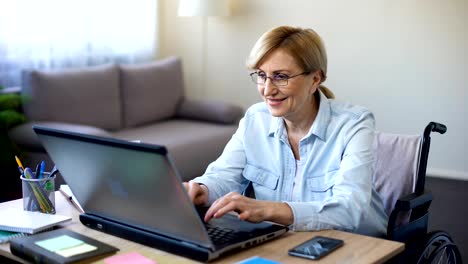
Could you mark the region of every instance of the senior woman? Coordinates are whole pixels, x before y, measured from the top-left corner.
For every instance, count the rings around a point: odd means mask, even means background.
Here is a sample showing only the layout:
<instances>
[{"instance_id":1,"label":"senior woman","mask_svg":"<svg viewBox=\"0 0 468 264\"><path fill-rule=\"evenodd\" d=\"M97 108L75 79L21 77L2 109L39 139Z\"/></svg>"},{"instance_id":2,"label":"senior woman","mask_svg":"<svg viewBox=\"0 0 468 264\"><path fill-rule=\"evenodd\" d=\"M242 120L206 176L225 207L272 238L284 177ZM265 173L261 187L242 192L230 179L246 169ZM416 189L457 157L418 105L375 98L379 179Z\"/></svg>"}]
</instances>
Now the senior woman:
<instances>
[{"instance_id":1,"label":"senior woman","mask_svg":"<svg viewBox=\"0 0 468 264\"><path fill-rule=\"evenodd\" d=\"M317 33L311 29L281 26L264 33L254 46L247 61L247 67L253 71L250 75L264 101L253 105L248 109L237 130L219 158L209 165L205 173L184 185L190 197L196 205L210 205L204 220L208 221L212 218L218 218L231 211L237 212L240 219L255 222L266 220L289 226L294 231L304 231L326 229L339 229L369 235L380 236L386 233L387 218L381 198L372 185L374 155L372 147L374 136L374 118L371 112L362 107L336 101L332 92L322 85L327 75L327 59L323 42ZM240 194L251 181L256 198L250 198Z\"/></svg>"}]
</instances>

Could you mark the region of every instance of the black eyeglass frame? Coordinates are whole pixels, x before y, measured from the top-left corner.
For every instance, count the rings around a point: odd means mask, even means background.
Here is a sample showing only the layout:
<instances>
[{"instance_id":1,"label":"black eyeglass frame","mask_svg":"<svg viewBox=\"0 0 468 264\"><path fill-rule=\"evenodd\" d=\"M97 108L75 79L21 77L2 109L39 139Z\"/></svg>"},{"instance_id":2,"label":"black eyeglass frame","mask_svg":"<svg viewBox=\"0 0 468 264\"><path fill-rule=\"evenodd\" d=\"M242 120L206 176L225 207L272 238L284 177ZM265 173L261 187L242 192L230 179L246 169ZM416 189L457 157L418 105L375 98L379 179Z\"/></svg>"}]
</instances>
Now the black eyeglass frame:
<instances>
[{"instance_id":1,"label":"black eyeglass frame","mask_svg":"<svg viewBox=\"0 0 468 264\"><path fill-rule=\"evenodd\" d=\"M277 86L287 86L289 83L289 79L302 75L307 75L311 73L311 71L305 71L301 73L291 76L286 77L288 78L276 79L275 81L274 77L275 76L271 77L266 76L264 79L260 77L261 80L263 80L263 82L259 82L257 81L259 78L259 72L257 71L249 74L253 82L258 85L265 85L267 81L267 79L270 79L273 84ZM285 81L285 83L283 84L279 84L278 82L280 81ZM284 74L284 75L288 76L285 74Z\"/></svg>"}]
</instances>

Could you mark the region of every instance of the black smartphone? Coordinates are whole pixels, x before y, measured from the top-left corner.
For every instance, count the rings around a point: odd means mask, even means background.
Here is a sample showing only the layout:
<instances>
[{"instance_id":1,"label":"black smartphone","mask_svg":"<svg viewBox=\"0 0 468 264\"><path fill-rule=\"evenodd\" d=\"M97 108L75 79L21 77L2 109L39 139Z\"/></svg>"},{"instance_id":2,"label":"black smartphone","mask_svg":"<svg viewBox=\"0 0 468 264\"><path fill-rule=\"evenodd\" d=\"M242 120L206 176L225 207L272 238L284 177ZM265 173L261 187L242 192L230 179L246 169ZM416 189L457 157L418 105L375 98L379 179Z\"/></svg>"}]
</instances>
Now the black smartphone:
<instances>
[{"instance_id":1,"label":"black smartphone","mask_svg":"<svg viewBox=\"0 0 468 264\"><path fill-rule=\"evenodd\" d=\"M320 236L317 236L289 250L288 253L289 255L311 259L318 259L326 255L344 244L343 240Z\"/></svg>"}]
</instances>

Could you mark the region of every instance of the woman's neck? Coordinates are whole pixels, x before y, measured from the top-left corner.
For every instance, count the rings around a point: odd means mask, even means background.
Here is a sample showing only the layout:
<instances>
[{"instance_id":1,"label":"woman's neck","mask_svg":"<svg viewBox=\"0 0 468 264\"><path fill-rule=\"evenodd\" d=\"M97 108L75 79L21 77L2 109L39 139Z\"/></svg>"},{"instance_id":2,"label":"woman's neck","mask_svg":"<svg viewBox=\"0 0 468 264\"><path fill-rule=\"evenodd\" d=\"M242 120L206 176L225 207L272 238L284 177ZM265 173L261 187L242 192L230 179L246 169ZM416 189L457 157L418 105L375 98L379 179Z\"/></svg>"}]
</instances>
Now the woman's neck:
<instances>
[{"instance_id":1,"label":"woman's neck","mask_svg":"<svg viewBox=\"0 0 468 264\"><path fill-rule=\"evenodd\" d=\"M289 119L285 117L284 120L287 133L288 137L288 140L296 160L300 160L299 142L309 131L317 115L319 107L319 100L313 95L311 102L307 108L308 109L304 108L304 114L300 114L296 115L294 119Z\"/></svg>"},{"instance_id":2,"label":"woman's neck","mask_svg":"<svg viewBox=\"0 0 468 264\"><path fill-rule=\"evenodd\" d=\"M291 117L284 117L286 127L288 134L300 135L305 136L309 131L318 113L319 107L319 99L315 95L311 97L311 102L298 113Z\"/></svg>"}]
</instances>

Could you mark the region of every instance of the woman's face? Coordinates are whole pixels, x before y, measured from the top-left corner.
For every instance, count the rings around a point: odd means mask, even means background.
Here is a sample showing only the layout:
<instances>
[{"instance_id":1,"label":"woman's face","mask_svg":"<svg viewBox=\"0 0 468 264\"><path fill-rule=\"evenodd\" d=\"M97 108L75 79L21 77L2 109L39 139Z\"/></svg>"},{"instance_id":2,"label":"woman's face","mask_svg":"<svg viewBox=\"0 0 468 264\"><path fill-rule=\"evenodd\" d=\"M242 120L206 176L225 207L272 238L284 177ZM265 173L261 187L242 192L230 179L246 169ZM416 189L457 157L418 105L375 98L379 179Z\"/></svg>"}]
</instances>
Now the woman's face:
<instances>
[{"instance_id":1,"label":"woman's face","mask_svg":"<svg viewBox=\"0 0 468 264\"><path fill-rule=\"evenodd\" d=\"M320 77L317 71L300 75L304 70L300 68L293 57L279 48L266 57L258 69L259 76L265 76L269 77L264 84L258 84L257 88L267 105L271 114L276 117L283 117L288 120L293 121L299 121L307 117L310 113L313 106L314 94L320 83ZM287 78L296 75L297 76L288 80L287 85L283 86L276 85L271 80L277 78Z\"/></svg>"}]
</instances>

